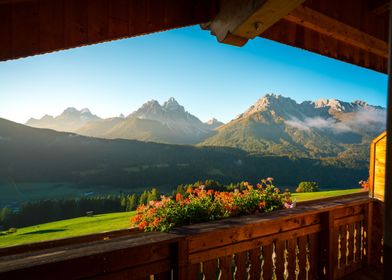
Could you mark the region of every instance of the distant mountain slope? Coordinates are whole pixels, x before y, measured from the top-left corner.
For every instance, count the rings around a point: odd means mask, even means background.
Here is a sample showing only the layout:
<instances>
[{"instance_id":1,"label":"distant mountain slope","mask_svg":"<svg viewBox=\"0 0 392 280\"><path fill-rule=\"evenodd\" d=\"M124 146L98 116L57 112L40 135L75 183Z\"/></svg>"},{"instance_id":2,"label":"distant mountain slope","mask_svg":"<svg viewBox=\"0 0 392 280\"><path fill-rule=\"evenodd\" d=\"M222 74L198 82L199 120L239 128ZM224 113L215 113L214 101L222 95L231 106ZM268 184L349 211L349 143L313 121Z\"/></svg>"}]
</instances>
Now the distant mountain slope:
<instances>
[{"instance_id":1,"label":"distant mountain slope","mask_svg":"<svg viewBox=\"0 0 392 280\"><path fill-rule=\"evenodd\" d=\"M331 162L309 159L298 159L292 160L286 157L268 157L249 154L242 150L230 148L212 147L198 147L150 143L121 139L109 140L82 136L72 133L59 132L47 129L36 129L0 118L0 184L10 181L17 184L24 182L71 182L75 184L93 186L96 191L103 187L120 187L130 191L136 188L144 188L154 186L169 186L173 187L181 183L190 183L197 180L214 179L227 183L245 180L255 182L259 179L271 176L275 178L278 185L294 185L303 180L318 181L321 186L336 187L348 187L355 186L358 180L366 178L368 172L366 163L351 166L338 161Z\"/></svg>"},{"instance_id":2,"label":"distant mountain slope","mask_svg":"<svg viewBox=\"0 0 392 280\"><path fill-rule=\"evenodd\" d=\"M161 105L155 100L148 101L140 108L125 118L121 117L102 119L92 115L87 115L88 108L81 111L72 108L68 108L64 113L57 117L46 116L39 120L34 119L30 119L26 124L30 126L42 128L50 128L59 131L64 131L75 132L82 135L112 139L118 138L162 143L181 144L195 144L213 135L216 128L223 124L217 120L213 119L206 123L201 122L198 118L186 111L173 97Z\"/></svg>"},{"instance_id":3,"label":"distant mountain slope","mask_svg":"<svg viewBox=\"0 0 392 280\"><path fill-rule=\"evenodd\" d=\"M74 132L81 128L84 125L89 122L101 120L100 118L90 112L87 108L80 110L80 111L72 107L65 109L61 115L55 117L48 115L46 115L40 119L30 118L26 123L26 125L38 128L48 128L53 129L59 131L63 131Z\"/></svg>"},{"instance_id":4,"label":"distant mountain slope","mask_svg":"<svg viewBox=\"0 0 392 280\"><path fill-rule=\"evenodd\" d=\"M370 141L385 129L386 113L384 108L377 106L373 106L361 101L349 103L333 99L327 100L322 99L314 102L308 101L298 104L294 100L279 95L269 94L260 99L246 111L235 119L218 129L217 134L203 141L200 145L209 146L222 146L240 148L253 153L268 155L284 155L297 157L320 158L338 158L356 160L368 160L368 151Z\"/></svg>"}]
</instances>

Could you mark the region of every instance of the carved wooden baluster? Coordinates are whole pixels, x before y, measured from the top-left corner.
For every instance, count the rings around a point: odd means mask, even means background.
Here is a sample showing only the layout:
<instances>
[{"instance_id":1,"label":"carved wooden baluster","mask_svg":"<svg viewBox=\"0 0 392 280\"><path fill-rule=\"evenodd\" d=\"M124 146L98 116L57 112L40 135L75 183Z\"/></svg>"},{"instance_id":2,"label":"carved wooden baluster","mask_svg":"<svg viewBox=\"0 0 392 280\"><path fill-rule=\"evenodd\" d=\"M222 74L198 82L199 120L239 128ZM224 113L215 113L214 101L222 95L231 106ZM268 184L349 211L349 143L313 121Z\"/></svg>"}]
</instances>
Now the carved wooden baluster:
<instances>
[{"instance_id":1,"label":"carved wooden baluster","mask_svg":"<svg viewBox=\"0 0 392 280\"><path fill-rule=\"evenodd\" d=\"M367 245L368 241L367 236L367 231L364 227L363 234L363 255L364 259L366 257L368 252L367 251Z\"/></svg>"},{"instance_id":2,"label":"carved wooden baluster","mask_svg":"<svg viewBox=\"0 0 392 280\"><path fill-rule=\"evenodd\" d=\"M309 236L307 236L306 251L306 262L305 266L306 276L306 280L310 279L309 278L310 262L310 250L309 246L310 246L309 240Z\"/></svg>"},{"instance_id":3,"label":"carved wooden baluster","mask_svg":"<svg viewBox=\"0 0 392 280\"><path fill-rule=\"evenodd\" d=\"M299 242L297 237L296 243L297 243L295 251L296 258L295 261L295 279L299 279L300 268L299 261L300 261L299 258L300 251L299 246Z\"/></svg>"},{"instance_id":4,"label":"carved wooden baluster","mask_svg":"<svg viewBox=\"0 0 392 280\"><path fill-rule=\"evenodd\" d=\"M364 248L364 230L363 221L361 221L360 230L360 258L361 262L363 259L363 258L364 252L363 254Z\"/></svg>"},{"instance_id":5,"label":"carved wooden baluster","mask_svg":"<svg viewBox=\"0 0 392 280\"><path fill-rule=\"evenodd\" d=\"M289 240L288 241L287 249L288 251L288 268L287 266L288 274L288 279L291 280L295 280L296 278L295 272L296 268L296 248L297 244L296 243L296 239L291 239Z\"/></svg>"},{"instance_id":6,"label":"carved wooden baluster","mask_svg":"<svg viewBox=\"0 0 392 280\"><path fill-rule=\"evenodd\" d=\"M340 231L340 227L339 229L338 238L337 255L337 260L338 270L342 269L341 268L342 252L341 248L342 236Z\"/></svg>"},{"instance_id":7,"label":"carved wooden baluster","mask_svg":"<svg viewBox=\"0 0 392 280\"><path fill-rule=\"evenodd\" d=\"M350 224L348 227L349 244L348 245L348 258L347 263L350 267L353 263L354 255L354 224Z\"/></svg>"},{"instance_id":8,"label":"carved wooden baluster","mask_svg":"<svg viewBox=\"0 0 392 280\"><path fill-rule=\"evenodd\" d=\"M309 235L308 246L309 246L310 254L310 263L309 274L309 279L316 279L318 275L319 254L319 235L318 233L314 233Z\"/></svg>"},{"instance_id":9,"label":"carved wooden baluster","mask_svg":"<svg viewBox=\"0 0 392 280\"><path fill-rule=\"evenodd\" d=\"M218 266L217 259L212 259L214 260L211 260L203 262L203 271L204 279L216 279L218 273L217 268L218 270Z\"/></svg>"},{"instance_id":10,"label":"carved wooden baluster","mask_svg":"<svg viewBox=\"0 0 392 280\"><path fill-rule=\"evenodd\" d=\"M337 275L342 275L345 273L343 273L346 267L347 253L347 229L346 225L342 225L344 226L341 226L341 273Z\"/></svg>"},{"instance_id":11,"label":"carved wooden baluster","mask_svg":"<svg viewBox=\"0 0 392 280\"><path fill-rule=\"evenodd\" d=\"M255 248L251 250L249 254L250 254L249 258L250 260L250 264L249 279L253 280L257 280L261 279L261 264L260 259L261 253L260 248Z\"/></svg>"},{"instance_id":12,"label":"carved wooden baluster","mask_svg":"<svg viewBox=\"0 0 392 280\"><path fill-rule=\"evenodd\" d=\"M220 269L219 275L219 279L222 280L231 280L233 275L233 273L232 268L233 268L232 264L232 260L233 256L231 254L230 256L226 256L222 257L219 258L219 271Z\"/></svg>"},{"instance_id":13,"label":"carved wooden baluster","mask_svg":"<svg viewBox=\"0 0 392 280\"><path fill-rule=\"evenodd\" d=\"M351 242L350 238L351 238L349 227L351 226L347 225L345 226L346 238L346 244L345 261L345 265L348 266L349 266L350 262L350 248Z\"/></svg>"},{"instance_id":14,"label":"carved wooden baluster","mask_svg":"<svg viewBox=\"0 0 392 280\"><path fill-rule=\"evenodd\" d=\"M306 250L307 240L307 236L302 236L298 238L299 250L299 275L298 279L306 279Z\"/></svg>"},{"instance_id":15,"label":"carved wooden baluster","mask_svg":"<svg viewBox=\"0 0 392 280\"><path fill-rule=\"evenodd\" d=\"M272 243L268 245L263 245L262 249L263 261L263 278L264 280L268 280L272 279L273 271L273 264L272 259L273 249L273 245Z\"/></svg>"},{"instance_id":16,"label":"carved wooden baluster","mask_svg":"<svg viewBox=\"0 0 392 280\"><path fill-rule=\"evenodd\" d=\"M360 225L358 222L354 224L353 239L353 263L358 263L360 259L360 231L357 230L360 229Z\"/></svg>"},{"instance_id":17,"label":"carved wooden baluster","mask_svg":"<svg viewBox=\"0 0 392 280\"><path fill-rule=\"evenodd\" d=\"M276 257L275 262L275 275L277 280L283 280L284 278L284 262L285 264L284 256L284 252L286 248L286 242L284 241L276 241L275 250Z\"/></svg>"},{"instance_id":18,"label":"carved wooden baluster","mask_svg":"<svg viewBox=\"0 0 392 280\"><path fill-rule=\"evenodd\" d=\"M287 280L288 278L289 273L288 270L288 259L289 255L288 248L288 241L285 242L284 259L284 269L283 276L284 280Z\"/></svg>"},{"instance_id":19,"label":"carved wooden baluster","mask_svg":"<svg viewBox=\"0 0 392 280\"><path fill-rule=\"evenodd\" d=\"M244 252L236 253L235 256L235 262L236 266L235 277L236 280L242 280L246 279L247 258L247 253L245 250Z\"/></svg>"}]
</instances>

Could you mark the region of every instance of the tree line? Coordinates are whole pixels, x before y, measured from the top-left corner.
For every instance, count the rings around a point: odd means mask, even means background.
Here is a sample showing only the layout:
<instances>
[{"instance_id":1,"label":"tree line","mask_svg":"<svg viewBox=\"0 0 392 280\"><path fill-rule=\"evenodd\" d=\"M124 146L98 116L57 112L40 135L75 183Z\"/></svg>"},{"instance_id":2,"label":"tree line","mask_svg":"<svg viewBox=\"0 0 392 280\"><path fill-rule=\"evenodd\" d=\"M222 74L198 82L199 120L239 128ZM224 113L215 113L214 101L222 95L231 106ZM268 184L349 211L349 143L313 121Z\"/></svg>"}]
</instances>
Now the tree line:
<instances>
[{"instance_id":1,"label":"tree line","mask_svg":"<svg viewBox=\"0 0 392 280\"><path fill-rule=\"evenodd\" d=\"M140 194L134 193L130 194L99 196L93 196L71 199L44 200L33 202L22 203L17 211L13 210L9 207L0 208L0 228L4 229L22 227L34 225L49 222L85 216L88 214L101 214L117 212L134 211L140 204L147 204L151 201L155 200L159 200L161 195L155 187L150 190L145 190ZM234 191L235 189L244 190L248 184L244 181L225 185L216 180L208 179L200 182L200 180L190 184L181 184L169 194L164 194L174 197L177 193L184 194L190 189L198 188L203 185L206 189L212 189L216 191Z\"/></svg>"},{"instance_id":2,"label":"tree line","mask_svg":"<svg viewBox=\"0 0 392 280\"><path fill-rule=\"evenodd\" d=\"M139 204L145 204L152 200L156 200L159 198L157 188L149 189L140 194L133 193L133 194L99 196L94 196L71 199L44 200L33 202L22 203L17 210L7 206L0 209L0 227L4 229L15 227L22 227L55 221L85 216L88 212L92 214L102 214L115 212L134 211Z\"/></svg>"}]
</instances>

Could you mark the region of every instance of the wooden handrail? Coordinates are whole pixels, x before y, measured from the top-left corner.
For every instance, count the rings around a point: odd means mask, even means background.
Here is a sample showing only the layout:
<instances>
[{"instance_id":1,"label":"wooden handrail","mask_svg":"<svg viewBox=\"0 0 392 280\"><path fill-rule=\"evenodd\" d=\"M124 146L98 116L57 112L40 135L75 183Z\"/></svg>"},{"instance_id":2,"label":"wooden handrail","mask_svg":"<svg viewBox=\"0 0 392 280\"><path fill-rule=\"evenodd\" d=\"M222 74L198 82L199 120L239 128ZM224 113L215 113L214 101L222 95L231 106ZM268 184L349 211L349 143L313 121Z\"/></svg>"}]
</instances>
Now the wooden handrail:
<instances>
[{"instance_id":1,"label":"wooden handrail","mask_svg":"<svg viewBox=\"0 0 392 280\"><path fill-rule=\"evenodd\" d=\"M222 273L222 279L231 279L235 270L237 280L248 275L252 279L258 279L262 271L265 279L275 274L279 280L286 274L290 280L297 274L301 278L307 275L310 280L316 276L322 279L338 279L365 266L380 264L373 259L371 264L367 256L372 255L376 260L381 258L380 246L376 246L382 238L379 233L370 234L371 224L380 212L375 211L380 203L363 194L301 204L297 208L256 215L233 218L207 223L181 227L169 233L135 233L111 239L74 244L68 243L60 247L48 248L42 251L23 253L0 257L0 279L20 279L27 275L31 278L38 277L42 279L72 279L147 278L152 274L161 279L195 279L202 276L206 279L215 279L217 273Z\"/></svg>"},{"instance_id":2,"label":"wooden handrail","mask_svg":"<svg viewBox=\"0 0 392 280\"><path fill-rule=\"evenodd\" d=\"M17 254L27 252L39 251L47 249L76 244L85 243L101 240L110 240L110 239L122 236L127 236L141 232L136 228L131 228L127 229L123 229L114 231L110 231L93 234L84 235L73 237L49 240L13 246L8 247L0 248L0 257L5 256Z\"/></svg>"}]
</instances>

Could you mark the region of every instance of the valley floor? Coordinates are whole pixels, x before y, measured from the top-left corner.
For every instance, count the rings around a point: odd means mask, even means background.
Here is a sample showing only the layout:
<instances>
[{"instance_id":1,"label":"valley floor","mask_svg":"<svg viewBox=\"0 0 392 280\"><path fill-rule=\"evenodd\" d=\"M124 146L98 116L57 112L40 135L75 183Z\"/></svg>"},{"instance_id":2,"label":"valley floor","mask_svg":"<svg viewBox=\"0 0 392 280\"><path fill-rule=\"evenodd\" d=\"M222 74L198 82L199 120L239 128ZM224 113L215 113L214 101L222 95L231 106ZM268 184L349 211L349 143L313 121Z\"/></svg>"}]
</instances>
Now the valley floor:
<instances>
[{"instance_id":1,"label":"valley floor","mask_svg":"<svg viewBox=\"0 0 392 280\"><path fill-rule=\"evenodd\" d=\"M43 224L21 228L17 229L16 233L0 235L0 247L4 247L56 239L71 237L121 229L127 229L130 225L130 217L136 214L134 211L132 212L126 212L97 215L90 217L82 217ZM293 196L298 202L343 195L352 194L361 191L361 189L350 189L346 190L338 190L309 193L293 193Z\"/></svg>"}]
</instances>

